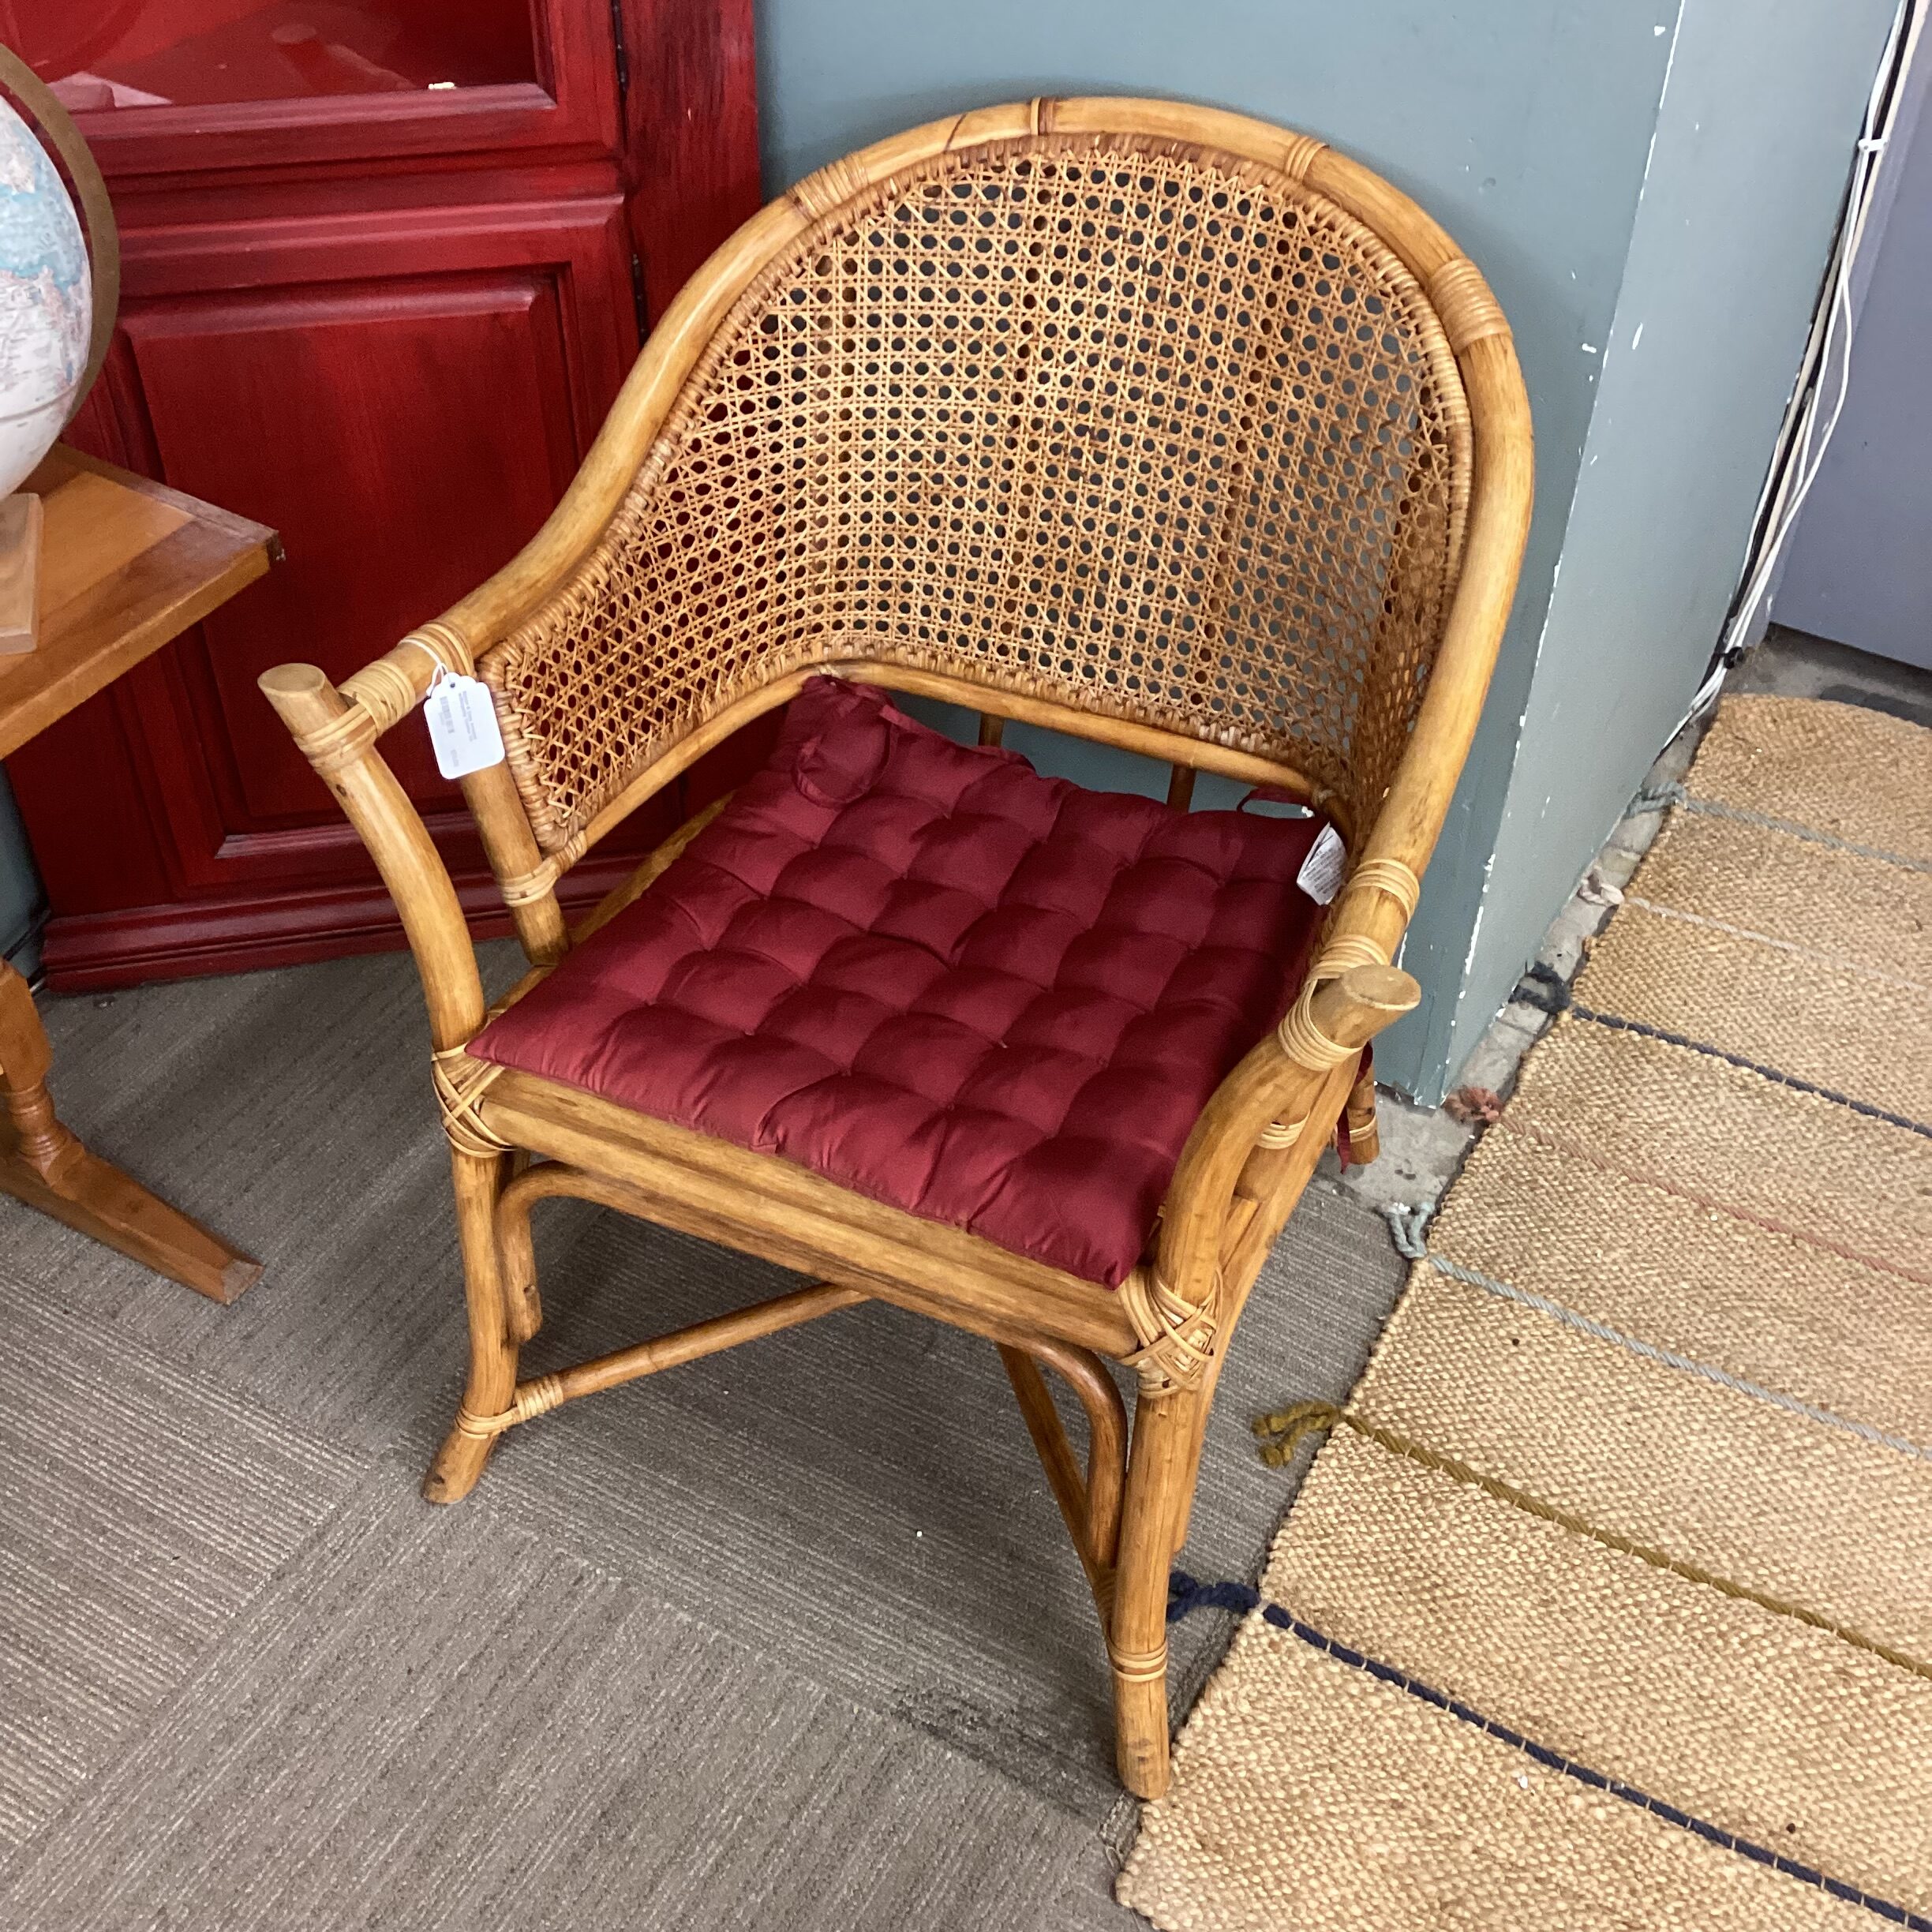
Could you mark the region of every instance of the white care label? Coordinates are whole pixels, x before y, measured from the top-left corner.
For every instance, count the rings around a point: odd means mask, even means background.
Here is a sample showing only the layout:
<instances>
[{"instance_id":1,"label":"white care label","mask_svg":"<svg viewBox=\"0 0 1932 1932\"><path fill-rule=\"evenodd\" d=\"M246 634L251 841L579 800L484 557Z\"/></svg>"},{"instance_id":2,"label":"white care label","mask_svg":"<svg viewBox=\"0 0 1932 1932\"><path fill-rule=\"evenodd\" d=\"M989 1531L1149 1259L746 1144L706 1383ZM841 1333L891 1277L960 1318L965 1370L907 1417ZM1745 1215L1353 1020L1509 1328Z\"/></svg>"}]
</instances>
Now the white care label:
<instances>
[{"instance_id":1,"label":"white care label","mask_svg":"<svg viewBox=\"0 0 1932 1932\"><path fill-rule=\"evenodd\" d=\"M489 688L480 680L445 674L437 676L425 701L425 714L439 771L444 779L455 779L503 762L505 754Z\"/></svg>"},{"instance_id":2,"label":"white care label","mask_svg":"<svg viewBox=\"0 0 1932 1932\"><path fill-rule=\"evenodd\" d=\"M1333 900L1342 882L1346 857L1345 843L1332 826L1324 826L1300 868L1296 882L1297 888L1318 904L1327 905Z\"/></svg>"}]
</instances>

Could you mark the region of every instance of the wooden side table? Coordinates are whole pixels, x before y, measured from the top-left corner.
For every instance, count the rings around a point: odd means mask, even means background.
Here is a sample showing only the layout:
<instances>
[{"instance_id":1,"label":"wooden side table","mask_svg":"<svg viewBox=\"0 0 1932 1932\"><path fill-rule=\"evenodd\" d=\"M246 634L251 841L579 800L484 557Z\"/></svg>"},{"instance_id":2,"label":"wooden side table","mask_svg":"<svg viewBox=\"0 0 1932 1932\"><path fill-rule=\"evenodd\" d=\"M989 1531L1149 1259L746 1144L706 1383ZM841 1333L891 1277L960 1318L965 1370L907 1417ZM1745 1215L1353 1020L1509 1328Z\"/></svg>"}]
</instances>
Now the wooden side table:
<instances>
[{"instance_id":1,"label":"wooden side table","mask_svg":"<svg viewBox=\"0 0 1932 1932\"><path fill-rule=\"evenodd\" d=\"M29 654L0 657L0 760L264 573L280 553L275 531L59 445L23 487L43 499L39 646ZM47 1086L51 1047L24 979L2 960L0 965L0 1189L218 1301L231 1302L260 1275L260 1266L88 1151L56 1118Z\"/></svg>"}]
</instances>

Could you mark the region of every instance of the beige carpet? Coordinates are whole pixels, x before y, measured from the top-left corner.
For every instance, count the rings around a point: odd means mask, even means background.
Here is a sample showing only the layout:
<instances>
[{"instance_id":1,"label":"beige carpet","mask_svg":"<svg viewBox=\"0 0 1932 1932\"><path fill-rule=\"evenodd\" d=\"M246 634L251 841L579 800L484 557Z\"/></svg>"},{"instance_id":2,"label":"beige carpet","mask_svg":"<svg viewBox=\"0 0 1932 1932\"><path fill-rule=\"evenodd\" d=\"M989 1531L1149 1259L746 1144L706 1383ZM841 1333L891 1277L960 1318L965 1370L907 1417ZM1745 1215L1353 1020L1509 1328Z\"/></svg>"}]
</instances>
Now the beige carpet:
<instances>
[{"instance_id":1,"label":"beige carpet","mask_svg":"<svg viewBox=\"0 0 1932 1932\"><path fill-rule=\"evenodd\" d=\"M1400 1230L1415 1259L1407 1291L1276 1541L1253 1609L1184 1730L1170 1796L1148 1810L1118 1894L1170 1932L1346 1932L1932 1927L1932 732L1827 702L1758 697L1727 702L1664 831L1577 981L1498 1125L1485 1134L1433 1226Z\"/></svg>"}]
</instances>

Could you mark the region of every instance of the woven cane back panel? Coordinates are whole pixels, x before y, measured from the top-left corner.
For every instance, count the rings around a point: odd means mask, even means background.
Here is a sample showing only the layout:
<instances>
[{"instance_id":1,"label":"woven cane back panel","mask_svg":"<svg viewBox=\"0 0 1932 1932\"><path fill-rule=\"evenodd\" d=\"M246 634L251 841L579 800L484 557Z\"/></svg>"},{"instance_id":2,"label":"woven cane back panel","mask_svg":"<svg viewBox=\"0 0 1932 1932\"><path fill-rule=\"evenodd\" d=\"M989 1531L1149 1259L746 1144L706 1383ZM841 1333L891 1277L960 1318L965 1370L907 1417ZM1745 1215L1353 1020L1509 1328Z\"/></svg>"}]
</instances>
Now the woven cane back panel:
<instances>
[{"instance_id":1,"label":"woven cane back panel","mask_svg":"<svg viewBox=\"0 0 1932 1932\"><path fill-rule=\"evenodd\" d=\"M559 852L639 772L718 708L804 664L859 657L937 671L1281 759L1370 820L1406 743L1455 585L1470 478L1469 416L1452 356L1428 300L1391 251L1352 216L1282 174L1193 147L1136 137L1045 135L941 155L833 205L747 289L691 375L620 509L571 583L485 657L515 777L541 846Z\"/></svg>"}]
</instances>

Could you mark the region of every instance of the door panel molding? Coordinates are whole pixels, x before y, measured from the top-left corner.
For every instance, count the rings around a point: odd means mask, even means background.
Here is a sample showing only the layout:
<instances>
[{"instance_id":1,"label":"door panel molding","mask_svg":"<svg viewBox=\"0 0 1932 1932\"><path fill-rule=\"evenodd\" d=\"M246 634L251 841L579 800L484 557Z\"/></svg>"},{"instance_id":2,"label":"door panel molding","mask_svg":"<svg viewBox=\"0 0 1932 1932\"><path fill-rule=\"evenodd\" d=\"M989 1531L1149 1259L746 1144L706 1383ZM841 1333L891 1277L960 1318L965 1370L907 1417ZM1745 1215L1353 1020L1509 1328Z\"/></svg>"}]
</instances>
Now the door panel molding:
<instances>
[{"instance_id":1,"label":"door panel molding","mask_svg":"<svg viewBox=\"0 0 1932 1932\"><path fill-rule=\"evenodd\" d=\"M44 963L56 989L260 965L398 944L400 933L370 863L253 687L260 668L305 657L343 677L500 567L540 525L586 452L638 349L634 259L655 310L759 200L751 0L530 0L537 80L496 86L84 114L80 123L111 182L123 234L123 316L103 380L69 434L79 446L278 526L287 561L11 761L15 792L51 901ZM412 721L385 743L473 909L496 903L474 832ZM728 787L759 747L728 749L646 811L571 887L590 901L680 821L696 786ZM43 9L57 37L73 0L0 0L0 36L28 47ZM620 99L615 53L621 28L631 86Z\"/></svg>"}]
</instances>

